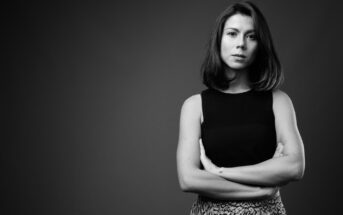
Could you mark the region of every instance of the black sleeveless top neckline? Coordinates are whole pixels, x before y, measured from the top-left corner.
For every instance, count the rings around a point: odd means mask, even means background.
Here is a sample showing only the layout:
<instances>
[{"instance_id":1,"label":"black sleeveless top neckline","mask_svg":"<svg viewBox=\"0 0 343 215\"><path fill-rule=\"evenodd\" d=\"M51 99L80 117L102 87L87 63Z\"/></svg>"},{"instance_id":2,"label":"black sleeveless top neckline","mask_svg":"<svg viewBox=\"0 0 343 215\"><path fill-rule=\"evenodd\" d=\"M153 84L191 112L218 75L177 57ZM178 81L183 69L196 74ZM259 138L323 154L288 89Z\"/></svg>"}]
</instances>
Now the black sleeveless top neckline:
<instances>
[{"instance_id":1,"label":"black sleeveless top neckline","mask_svg":"<svg viewBox=\"0 0 343 215\"><path fill-rule=\"evenodd\" d=\"M226 93L210 88L201 92L203 116L203 122L201 125L201 136L207 156L211 159L214 164L221 167L230 167L255 164L266 160L272 157L276 148L276 140L275 121L272 106L273 102L272 91L260 91L250 90L239 93Z\"/></svg>"},{"instance_id":2,"label":"black sleeveless top neckline","mask_svg":"<svg viewBox=\"0 0 343 215\"><path fill-rule=\"evenodd\" d=\"M222 92L222 91L210 88L207 90L212 91L219 94L228 95L236 96L250 93L254 90L252 89L251 89L241 92L236 93Z\"/></svg>"}]
</instances>

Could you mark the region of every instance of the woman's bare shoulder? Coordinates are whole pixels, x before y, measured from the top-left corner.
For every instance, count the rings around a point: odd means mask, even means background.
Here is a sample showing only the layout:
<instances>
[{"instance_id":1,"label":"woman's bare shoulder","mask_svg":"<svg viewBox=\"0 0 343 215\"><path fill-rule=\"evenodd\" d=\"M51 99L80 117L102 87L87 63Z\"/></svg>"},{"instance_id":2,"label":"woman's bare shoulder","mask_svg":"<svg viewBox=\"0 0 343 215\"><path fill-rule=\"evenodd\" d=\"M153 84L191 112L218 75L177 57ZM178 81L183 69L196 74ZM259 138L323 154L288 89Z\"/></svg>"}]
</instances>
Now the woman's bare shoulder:
<instances>
[{"instance_id":1,"label":"woman's bare shoulder","mask_svg":"<svg viewBox=\"0 0 343 215\"><path fill-rule=\"evenodd\" d=\"M274 92L273 90L273 107L274 113L276 116L280 116L293 117L293 116L295 113L294 107L291 98L283 91L279 90L275 90Z\"/></svg>"},{"instance_id":2,"label":"woman's bare shoulder","mask_svg":"<svg viewBox=\"0 0 343 215\"><path fill-rule=\"evenodd\" d=\"M273 90L273 104L279 106L279 105L282 106L292 106L292 102L290 97L289 97L287 93L279 89L275 89L277 90Z\"/></svg>"},{"instance_id":3,"label":"woman's bare shoulder","mask_svg":"<svg viewBox=\"0 0 343 215\"><path fill-rule=\"evenodd\" d=\"M184 102L182 106L182 112L186 113L187 115L200 116L201 116L201 96L200 94L196 94L187 98Z\"/></svg>"},{"instance_id":4,"label":"woman's bare shoulder","mask_svg":"<svg viewBox=\"0 0 343 215\"><path fill-rule=\"evenodd\" d=\"M200 103L201 105L201 96L200 94L197 94L193 95L189 97L185 100L183 105L185 105L195 107L199 105Z\"/></svg>"}]
</instances>

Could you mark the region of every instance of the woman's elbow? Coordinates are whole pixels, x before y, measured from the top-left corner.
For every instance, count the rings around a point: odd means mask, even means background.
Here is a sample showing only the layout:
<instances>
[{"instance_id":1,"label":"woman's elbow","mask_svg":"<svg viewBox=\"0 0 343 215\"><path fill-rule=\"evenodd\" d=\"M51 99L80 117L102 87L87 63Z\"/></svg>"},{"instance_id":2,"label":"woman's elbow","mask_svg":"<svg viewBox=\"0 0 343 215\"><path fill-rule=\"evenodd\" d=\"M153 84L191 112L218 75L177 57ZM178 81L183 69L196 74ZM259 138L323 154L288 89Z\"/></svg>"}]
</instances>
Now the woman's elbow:
<instances>
[{"instance_id":1,"label":"woman's elbow","mask_svg":"<svg viewBox=\"0 0 343 215\"><path fill-rule=\"evenodd\" d=\"M190 192L190 190L191 190L189 185L183 182L184 183L180 183L180 187L182 192Z\"/></svg>"},{"instance_id":2,"label":"woman's elbow","mask_svg":"<svg viewBox=\"0 0 343 215\"><path fill-rule=\"evenodd\" d=\"M297 180L297 181L302 179L304 176L305 169L304 166L300 166L302 167L299 167L296 175L295 180Z\"/></svg>"},{"instance_id":3,"label":"woman's elbow","mask_svg":"<svg viewBox=\"0 0 343 215\"><path fill-rule=\"evenodd\" d=\"M188 186L186 181L185 176L179 176L179 184L180 188L183 192L187 192Z\"/></svg>"},{"instance_id":4,"label":"woman's elbow","mask_svg":"<svg viewBox=\"0 0 343 215\"><path fill-rule=\"evenodd\" d=\"M192 175L184 175L179 177L179 183L180 187L183 192L193 192L194 190L194 181L193 177L190 176Z\"/></svg>"},{"instance_id":5,"label":"woman's elbow","mask_svg":"<svg viewBox=\"0 0 343 215\"><path fill-rule=\"evenodd\" d=\"M292 178L294 181L298 181L302 179L304 175L305 170L305 166L304 163L297 163L297 165L296 163L292 169Z\"/></svg>"}]
</instances>

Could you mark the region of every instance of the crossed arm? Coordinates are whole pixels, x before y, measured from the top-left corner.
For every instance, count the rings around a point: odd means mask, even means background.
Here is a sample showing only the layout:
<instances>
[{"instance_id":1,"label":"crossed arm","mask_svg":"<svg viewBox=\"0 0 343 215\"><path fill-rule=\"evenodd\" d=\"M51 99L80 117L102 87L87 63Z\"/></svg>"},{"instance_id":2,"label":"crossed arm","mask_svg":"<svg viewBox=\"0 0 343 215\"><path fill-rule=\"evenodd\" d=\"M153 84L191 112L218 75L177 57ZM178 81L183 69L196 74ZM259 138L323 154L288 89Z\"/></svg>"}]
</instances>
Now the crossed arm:
<instances>
[{"instance_id":1,"label":"crossed arm","mask_svg":"<svg viewBox=\"0 0 343 215\"><path fill-rule=\"evenodd\" d=\"M260 199L269 197L273 195L277 192L277 187L272 187L252 186L226 179L222 177L205 170L200 169L200 149L199 145L201 116L201 99L200 95L195 95L186 100L182 107L180 121L180 126L179 141L177 151L177 167L180 186L183 191L188 192L196 193L213 198L219 199L232 200Z\"/></svg>"},{"instance_id":2,"label":"crossed arm","mask_svg":"<svg viewBox=\"0 0 343 215\"><path fill-rule=\"evenodd\" d=\"M275 117L275 122L277 137L279 144L274 157L263 162L253 165L228 168L219 168L207 158L203 147L200 140L201 156L201 161L207 171L213 174L224 178L231 181L261 186L281 186L286 184L291 181L299 180L303 177L305 166L304 148L301 137L297 128L295 112L290 98L284 93L280 91L275 91L273 94L273 109Z\"/></svg>"}]
</instances>

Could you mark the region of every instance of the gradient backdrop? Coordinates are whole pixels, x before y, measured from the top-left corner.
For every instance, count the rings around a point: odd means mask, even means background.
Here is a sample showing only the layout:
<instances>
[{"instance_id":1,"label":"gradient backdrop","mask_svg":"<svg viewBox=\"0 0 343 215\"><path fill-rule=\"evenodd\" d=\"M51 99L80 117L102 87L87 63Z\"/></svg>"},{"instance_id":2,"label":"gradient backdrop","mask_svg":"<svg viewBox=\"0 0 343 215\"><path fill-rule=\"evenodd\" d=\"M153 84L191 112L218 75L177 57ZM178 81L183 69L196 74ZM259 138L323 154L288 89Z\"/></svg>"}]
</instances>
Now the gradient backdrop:
<instances>
[{"instance_id":1,"label":"gradient backdrop","mask_svg":"<svg viewBox=\"0 0 343 215\"><path fill-rule=\"evenodd\" d=\"M42 1L13 1L1 6L1 46L2 114L3 129L1 145L1 194L5 197L0 210L0 214L70 215L145 214L188 214L195 195L180 192L177 179L175 155L178 137L178 124L180 108L186 98L203 90L199 70L204 54L206 43L217 15L233 1L216 0L168 1L157 0L153 1ZM285 73L285 83L282 88L292 98L298 118L298 124L306 149L306 172L303 181L290 184L282 189L283 199L289 214L337 214L341 207L342 197L342 105L342 41L343 35L341 9L343 4L339 1L284 1L260 0L255 1L267 18Z\"/></svg>"}]
</instances>

